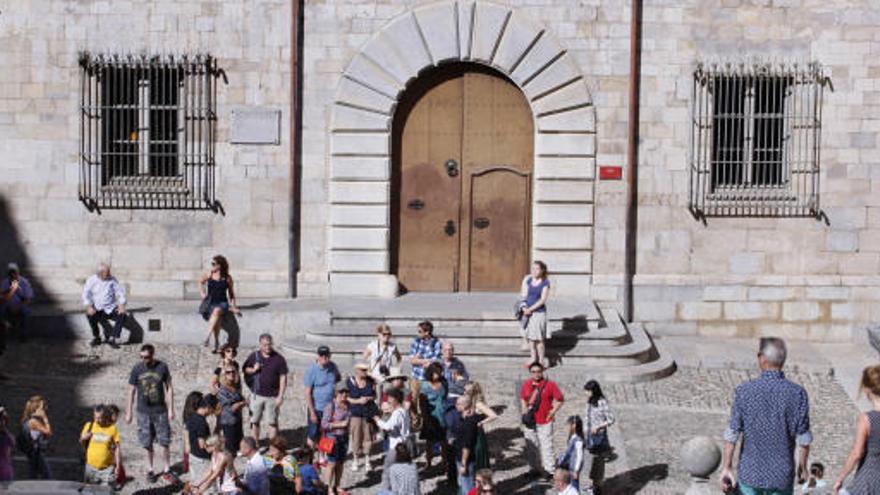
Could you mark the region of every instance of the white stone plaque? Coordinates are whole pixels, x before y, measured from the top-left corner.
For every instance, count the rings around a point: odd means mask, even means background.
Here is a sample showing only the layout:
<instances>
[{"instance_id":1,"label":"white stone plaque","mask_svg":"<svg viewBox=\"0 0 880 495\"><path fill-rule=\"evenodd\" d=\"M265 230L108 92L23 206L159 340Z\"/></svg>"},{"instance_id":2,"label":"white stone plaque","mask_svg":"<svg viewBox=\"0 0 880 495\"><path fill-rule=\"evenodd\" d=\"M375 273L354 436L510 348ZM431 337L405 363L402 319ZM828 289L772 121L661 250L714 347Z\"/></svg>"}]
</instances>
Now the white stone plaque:
<instances>
[{"instance_id":1,"label":"white stone plaque","mask_svg":"<svg viewBox=\"0 0 880 495\"><path fill-rule=\"evenodd\" d=\"M232 111L230 138L231 144L246 144L279 145L281 128L281 110L268 108L240 108Z\"/></svg>"}]
</instances>

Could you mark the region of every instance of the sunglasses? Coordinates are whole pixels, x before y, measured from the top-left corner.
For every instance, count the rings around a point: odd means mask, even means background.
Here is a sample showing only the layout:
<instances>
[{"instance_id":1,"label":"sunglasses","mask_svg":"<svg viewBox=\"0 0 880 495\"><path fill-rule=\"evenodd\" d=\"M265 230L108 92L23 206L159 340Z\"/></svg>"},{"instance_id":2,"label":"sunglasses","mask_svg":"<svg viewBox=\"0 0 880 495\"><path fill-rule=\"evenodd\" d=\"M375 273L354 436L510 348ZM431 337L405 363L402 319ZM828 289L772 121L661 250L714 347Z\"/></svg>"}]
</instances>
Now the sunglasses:
<instances>
[{"instance_id":1,"label":"sunglasses","mask_svg":"<svg viewBox=\"0 0 880 495\"><path fill-rule=\"evenodd\" d=\"M227 349L223 352L228 353L235 355L236 353L235 349Z\"/></svg>"},{"instance_id":2,"label":"sunglasses","mask_svg":"<svg viewBox=\"0 0 880 495\"><path fill-rule=\"evenodd\" d=\"M233 370L229 370L231 371L225 371L224 373L227 375L233 375L237 374L237 372Z\"/></svg>"},{"instance_id":3,"label":"sunglasses","mask_svg":"<svg viewBox=\"0 0 880 495\"><path fill-rule=\"evenodd\" d=\"M140 355L141 359L144 360L148 360L152 359L153 356L151 355Z\"/></svg>"}]
</instances>

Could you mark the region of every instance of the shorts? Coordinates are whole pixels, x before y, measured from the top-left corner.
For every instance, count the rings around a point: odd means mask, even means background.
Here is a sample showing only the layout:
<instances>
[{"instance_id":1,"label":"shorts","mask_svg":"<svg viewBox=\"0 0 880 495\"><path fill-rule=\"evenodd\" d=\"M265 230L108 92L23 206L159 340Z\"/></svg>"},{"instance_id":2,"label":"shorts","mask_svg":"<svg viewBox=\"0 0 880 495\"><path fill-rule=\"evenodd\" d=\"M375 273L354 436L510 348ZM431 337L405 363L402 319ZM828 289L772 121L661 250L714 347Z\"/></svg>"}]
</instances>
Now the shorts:
<instances>
[{"instance_id":1,"label":"shorts","mask_svg":"<svg viewBox=\"0 0 880 495\"><path fill-rule=\"evenodd\" d=\"M115 466L111 465L103 469L98 469L86 463L84 473L84 483L95 485L109 485L114 482L116 478L115 473Z\"/></svg>"},{"instance_id":2,"label":"shorts","mask_svg":"<svg viewBox=\"0 0 880 495\"><path fill-rule=\"evenodd\" d=\"M327 463L335 463L344 462L347 456L349 443L348 434L346 434L337 436L335 435L332 437L335 439L333 451L327 455Z\"/></svg>"},{"instance_id":3,"label":"shorts","mask_svg":"<svg viewBox=\"0 0 880 495\"><path fill-rule=\"evenodd\" d=\"M137 412L138 436L138 440L141 446L147 450L152 450L152 445L154 441L164 448L170 446L170 426L168 420L167 411L160 412Z\"/></svg>"},{"instance_id":4,"label":"shorts","mask_svg":"<svg viewBox=\"0 0 880 495\"><path fill-rule=\"evenodd\" d=\"M225 302L220 302L214 303L209 304L208 309L208 315L213 314L214 310L219 308L221 311L221 315L227 313L229 309L229 303Z\"/></svg>"},{"instance_id":5,"label":"shorts","mask_svg":"<svg viewBox=\"0 0 880 495\"><path fill-rule=\"evenodd\" d=\"M190 484L198 484L205 476L205 475L211 471L211 463L210 458L206 459L200 458L189 453L189 468Z\"/></svg>"},{"instance_id":6,"label":"shorts","mask_svg":"<svg viewBox=\"0 0 880 495\"><path fill-rule=\"evenodd\" d=\"M738 494L745 495L793 495L793 489L764 489L754 488L747 485L739 481L738 486Z\"/></svg>"},{"instance_id":7,"label":"shorts","mask_svg":"<svg viewBox=\"0 0 880 495\"><path fill-rule=\"evenodd\" d=\"M276 397L269 397L253 394L250 399L250 422L252 425L261 423L264 413L265 413L267 424L273 426L277 426L279 413L275 403Z\"/></svg>"}]
</instances>

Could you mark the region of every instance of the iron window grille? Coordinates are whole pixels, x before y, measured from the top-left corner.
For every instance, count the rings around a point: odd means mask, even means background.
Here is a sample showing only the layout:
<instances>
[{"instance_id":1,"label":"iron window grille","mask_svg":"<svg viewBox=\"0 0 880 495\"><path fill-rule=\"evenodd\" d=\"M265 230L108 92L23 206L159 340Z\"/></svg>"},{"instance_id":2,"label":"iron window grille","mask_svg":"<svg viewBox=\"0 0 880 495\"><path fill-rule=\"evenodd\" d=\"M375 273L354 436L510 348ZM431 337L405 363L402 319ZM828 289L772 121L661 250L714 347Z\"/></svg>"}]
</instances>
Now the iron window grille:
<instances>
[{"instance_id":1,"label":"iron window grille","mask_svg":"<svg viewBox=\"0 0 880 495\"><path fill-rule=\"evenodd\" d=\"M135 55L122 56L82 53L80 59L81 72L80 167L80 199L90 211L105 209L211 209L217 212L219 207L215 194L216 80L219 73L216 60L209 55L159 56Z\"/></svg>"},{"instance_id":2,"label":"iron window grille","mask_svg":"<svg viewBox=\"0 0 880 495\"><path fill-rule=\"evenodd\" d=\"M697 218L713 216L819 216L819 171L823 89L828 80L819 64L742 63L699 63L694 73L690 158L689 208Z\"/></svg>"}]
</instances>

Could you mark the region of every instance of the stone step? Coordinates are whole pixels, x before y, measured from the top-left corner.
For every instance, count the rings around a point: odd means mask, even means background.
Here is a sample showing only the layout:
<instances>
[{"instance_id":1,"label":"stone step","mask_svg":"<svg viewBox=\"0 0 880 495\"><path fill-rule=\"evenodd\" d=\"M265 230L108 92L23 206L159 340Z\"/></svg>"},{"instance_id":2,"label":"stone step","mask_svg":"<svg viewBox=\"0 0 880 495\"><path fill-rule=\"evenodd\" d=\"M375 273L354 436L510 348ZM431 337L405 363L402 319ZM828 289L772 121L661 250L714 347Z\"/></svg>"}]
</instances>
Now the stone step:
<instances>
[{"instance_id":1,"label":"stone step","mask_svg":"<svg viewBox=\"0 0 880 495\"><path fill-rule=\"evenodd\" d=\"M470 345L476 341L491 343L509 343L511 339L518 339L520 328L516 322L508 321L505 326L476 327L436 325L433 333L439 338L452 341L457 345ZM631 339L625 327L616 326L599 326L598 321L594 328L579 330L568 328L551 330L551 342L567 342L577 341L589 345L616 345L628 343ZM307 337L318 339L324 339L330 346L330 342L346 342L354 339L360 342L368 342L375 338L376 333L374 327L349 322L310 329ZM417 335L415 326L393 328L394 340L398 345L407 346Z\"/></svg>"}]
</instances>

